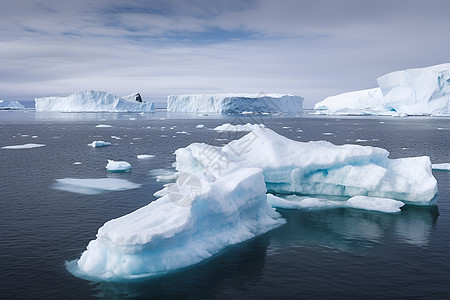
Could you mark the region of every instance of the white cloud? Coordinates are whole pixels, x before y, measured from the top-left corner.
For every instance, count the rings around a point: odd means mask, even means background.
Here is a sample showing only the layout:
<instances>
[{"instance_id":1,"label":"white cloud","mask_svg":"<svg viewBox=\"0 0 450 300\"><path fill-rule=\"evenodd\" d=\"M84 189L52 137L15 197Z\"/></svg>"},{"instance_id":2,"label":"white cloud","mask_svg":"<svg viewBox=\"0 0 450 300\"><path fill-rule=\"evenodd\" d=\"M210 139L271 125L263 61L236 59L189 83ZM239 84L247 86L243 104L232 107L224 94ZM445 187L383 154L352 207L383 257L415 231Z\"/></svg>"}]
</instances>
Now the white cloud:
<instances>
[{"instance_id":1,"label":"white cloud","mask_svg":"<svg viewBox=\"0 0 450 300\"><path fill-rule=\"evenodd\" d=\"M138 91L148 98L163 99L169 94L193 93L248 92L284 92L305 96L307 107L329 95L355 89L369 88L376 86L376 77L391 71L448 62L447 50L450 43L443 34L450 24L450 19L446 16L449 6L448 1L310 1L214 1L214 6L208 1L71 1L50 1L0 0L3 4L0 16L0 98L15 100L30 100L37 96L64 95L83 89L99 89L123 95ZM216 38L210 39L215 32Z\"/></svg>"}]
</instances>

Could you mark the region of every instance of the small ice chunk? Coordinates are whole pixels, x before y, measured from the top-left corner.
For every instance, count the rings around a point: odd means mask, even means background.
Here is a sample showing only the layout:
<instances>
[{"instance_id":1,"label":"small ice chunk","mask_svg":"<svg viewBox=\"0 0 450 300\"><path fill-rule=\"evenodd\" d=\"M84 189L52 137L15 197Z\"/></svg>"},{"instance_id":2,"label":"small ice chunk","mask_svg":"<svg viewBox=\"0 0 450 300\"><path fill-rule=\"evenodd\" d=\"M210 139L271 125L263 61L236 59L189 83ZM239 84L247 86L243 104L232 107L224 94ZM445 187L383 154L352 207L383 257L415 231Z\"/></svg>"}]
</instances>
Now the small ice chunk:
<instances>
[{"instance_id":1,"label":"small ice chunk","mask_svg":"<svg viewBox=\"0 0 450 300\"><path fill-rule=\"evenodd\" d=\"M387 198L370 197L364 196L354 196L346 201L346 206L354 208L369 210L378 211L387 213L391 213L400 212L400 208L405 205L403 202Z\"/></svg>"},{"instance_id":2,"label":"small ice chunk","mask_svg":"<svg viewBox=\"0 0 450 300\"><path fill-rule=\"evenodd\" d=\"M92 147L95 148L99 147L103 147L111 145L111 143L103 141L94 141L90 144L87 144L87 145Z\"/></svg>"},{"instance_id":3,"label":"small ice chunk","mask_svg":"<svg viewBox=\"0 0 450 300\"><path fill-rule=\"evenodd\" d=\"M333 133L325 132L326 133L322 133L322 135L326 136L330 136L334 134Z\"/></svg>"},{"instance_id":4,"label":"small ice chunk","mask_svg":"<svg viewBox=\"0 0 450 300\"><path fill-rule=\"evenodd\" d=\"M65 178L61 179L57 179L55 184L52 187L59 190L69 191L70 192L89 195L97 194L107 192L117 191L121 191L139 188L142 184L137 184L124 179L112 178L97 178L99 179L91 178L80 179L72 178Z\"/></svg>"},{"instance_id":5,"label":"small ice chunk","mask_svg":"<svg viewBox=\"0 0 450 300\"><path fill-rule=\"evenodd\" d=\"M19 145L5 146L0 149L29 149L34 148L43 147L46 145L44 144L39 144L29 143L27 144Z\"/></svg>"},{"instance_id":6,"label":"small ice chunk","mask_svg":"<svg viewBox=\"0 0 450 300\"><path fill-rule=\"evenodd\" d=\"M111 136L112 139L121 140L121 138L116 136Z\"/></svg>"},{"instance_id":7,"label":"small ice chunk","mask_svg":"<svg viewBox=\"0 0 450 300\"><path fill-rule=\"evenodd\" d=\"M140 159L145 159L154 158L155 156L156 155L140 154L142 155L137 155L137 158Z\"/></svg>"},{"instance_id":8,"label":"small ice chunk","mask_svg":"<svg viewBox=\"0 0 450 300\"><path fill-rule=\"evenodd\" d=\"M437 164L432 164L432 168L433 170L450 171L450 163L441 163Z\"/></svg>"},{"instance_id":9,"label":"small ice chunk","mask_svg":"<svg viewBox=\"0 0 450 300\"><path fill-rule=\"evenodd\" d=\"M250 124L252 123L233 125L229 123L224 123L226 124L223 124L214 128L214 130L219 131L234 131L238 132L247 131L251 131L257 128L265 128L265 125L263 124Z\"/></svg>"},{"instance_id":10,"label":"small ice chunk","mask_svg":"<svg viewBox=\"0 0 450 300\"><path fill-rule=\"evenodd\" d=\"M100 124L95 127L97 128L107 128L114 127L112 125Z\"/></svg>"},{"instance_id":11,"label":"small ice chunk","mask_svg":"<svg viewBox=\"0 0 450 300\"><path fill-rule=\"evenodd\" d=\"M203 124L199 124L195 127L198 128L205 128L205 125Z\"/></svg>"},{"instance_id":12,"label":"small ice chunk","mask_svg":"<svg viewBox=\"0 0 450 300\"><path fill-rule=\"evenodd\" d=\"M154 169L149 172L149 175L157 179L155 180L158 182L166 183L175 182L178 177L178 172L174 170L164 169Z\"/></svg>"},{"instance_id":13,"label":"small ice chunk","mask_svg":"<svg viewBox=\"0 0 450 300\"><path fill-rule=\"evenodd\" d=\"M79 162L74 162L73 165L81 165L83 163Z\"/></svg>"},{"instance_id":14,"label":"small ice chunk","mask_svg":"<svg viewBox=\"0 0 450 300\"><path fill-rule=\"evenodd\" d=\"M108 164L106 166L107 171L112 172L127 172L131 169L131 165L128 162L124 161L118 161L108 160Z\"/></svg>"}]
</instances>

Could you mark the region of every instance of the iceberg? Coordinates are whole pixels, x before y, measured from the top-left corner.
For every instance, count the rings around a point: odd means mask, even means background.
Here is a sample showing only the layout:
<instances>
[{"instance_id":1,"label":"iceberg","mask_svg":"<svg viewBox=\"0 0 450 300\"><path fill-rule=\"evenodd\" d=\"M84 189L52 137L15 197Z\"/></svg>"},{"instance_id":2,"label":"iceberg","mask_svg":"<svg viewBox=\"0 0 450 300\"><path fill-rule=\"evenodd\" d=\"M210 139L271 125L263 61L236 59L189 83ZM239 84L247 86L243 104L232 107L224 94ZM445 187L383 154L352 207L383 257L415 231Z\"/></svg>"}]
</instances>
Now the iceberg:
<instances>
[{"instance_id":1,"label":"iceberg","mask_svg":"<svg viewBox=\"0 0 450 300\"><path fill-rule=\"evenodd\" d=\"M118 280L151 276L194 265L216 254L227 246L247 240L264 233L284 223L284 219L268 204L262 170L257 168L242 168L220 178L213 178L202 172L180 176L172 192L129 214L107 222L99 229L95 240L91 241L79 259L68 263L67 267L75 275L86 279L109 280Z\"/></svg>"},{"instance_id":2,"label":"iceberg","mask_svg":"<svg viewBox=\"0 0 450 300\"><path fill-rule=\"evenodd\" d=\"M109 172L113 172L117 173L122 172L126 172L130 171L132 165L125 161L120 161L108 160L108 162L106 166L107 171Z\"/></svg>"},{"instance_id":3,"label":"iceberg","mask_svg":"<svg viewBox=\"0 0 450 300\"><path fill-rule=\"evenodd\" d=\"M91 148L103 147L111 145L111 143L103 141L94 141L91 143L86 145L93 147Z\"/></svg>"},{"instance_id":4,"label":"iceberg","mask_svg":"<svg viewBox=\"0 0 450 300\"><path fill-rule=\"evenodd\" d=\"M252 123L233 125L229 123L224 123L226 124L223 124L214 128L214 130L219 131L233 131L237 132L250 131L254 130L256 128L263 128L266 126L263 124L250 124Z\"/></svg>"},{"instance_id":5,"label":"iceberg","mask_svg":"<svg viewBox=\"0 0 450 300\"><path fill-rule=\"evenodd\" d=\"M25 109L25 106L20 103L19 101L7 100L0 100L0 110L18 110Z\"/></svg>"},{"instance_id":6,"label":"iceberg","mask_svg":"<svg viewBox=\"0 0 450 300\"><path fill-rule=\"evenodd\" d=\"M382 76L377 79L378 87L371 89L346 93L329 97L315 104L315 108L319 114L361 114L384 115L402 116L411 115L425 115L450 116L449 104L450 98L450 63L447 63L423 68L409 69L401 71L392 72Z\"/></svg>"},{"instance_id":7,"label":"iceberg","mask_svg":"<svg viewBox=\"0 0 450 300\"><path fill-rule=\"evenodd\" d=\"M35 98L35 105L36 111L46 111L69 112L154 112L154 106L153 102L141 102L133 100L132 95L122 98L110 93L99 91L89 90L87 91L80 91L66 97L49 97Z\"/></svg>"},{"instance_id":8,"label":"iceberg","mask_svg":"<svg viewBox=\"0 0 450 300\"><path fill-rule=\"evenodd\" d=\"M102 193L107 192L118 191L122 191L139 188L141 185L124 179L110 178L86 178L82 179L72 178L65 178L61 179L57 179L55 184L52 187L56 189L76 193L90 195Z\"/></svg>"},{"instance_id":9,"label":"iceberg","mask_svg":"<svg viewBox=\"0 0 450 300\"><path fill-rule=\"evenodd\" d=\"M381 148L357 145L346 145L338 146L325 141L302 142L294 141L282 136L267 128L256 128L251 132L239 139L233 141L222 147L211 146L203 143L194 143L186 147L176 150L176 169L181 172L194 173L203 170L213 176L218 177L243 167L253 167L262 168L267 188L270 192L282 194L293 194L343 196L350 197L357 196L363 196L394 199L413 204L424 205L432 204L437 191L437 182L432 174L430 158L426 156L394 159L388 159L389 152Z\"/></svg>"},{"instance_id":10,"label":"iceberg","mask_svg":"<svg viewBox=\"0 0 450 300\"><path fill-rule=\"evenodd\" d=\"M168 96L167 105L167 112L174 112L207 113L213 113L234 114L247 112L262 113L280 113L278 112L294 113L303 111L303 97L291 95L275 94L225 94L211 95L198 94L194 95L184 95L178 96L172 95Z\"/></svg>"},{"instance_id":11,"label":"iceberg","mask_svg":"<svg viewBox=\"0 0 450 300\"><path fill-rule=\"evenodd\" d=\"M156 155L144 154L139 154L141 155L137 155L137 159L148 159L156 157L154 156Z\"/></svg>"}]
</instances>

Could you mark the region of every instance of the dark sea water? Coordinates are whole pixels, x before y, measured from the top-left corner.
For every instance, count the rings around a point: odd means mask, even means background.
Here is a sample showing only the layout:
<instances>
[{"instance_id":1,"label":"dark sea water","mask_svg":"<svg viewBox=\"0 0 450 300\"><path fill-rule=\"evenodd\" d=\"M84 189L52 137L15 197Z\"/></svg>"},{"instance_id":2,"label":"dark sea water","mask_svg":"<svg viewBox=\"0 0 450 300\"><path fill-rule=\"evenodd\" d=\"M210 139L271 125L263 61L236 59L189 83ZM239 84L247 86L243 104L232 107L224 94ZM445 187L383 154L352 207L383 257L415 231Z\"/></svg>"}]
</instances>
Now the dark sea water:
<instances>
[{"instance_id":1,"label":"dark sea water","mask_svg":"<svg viewBox=\"0 0 450 300\"><path fill-rule=\"evenodd\" d=\"M194 142L203 142L219 146L246 133L224 134L209 129L225 123L261 123L281 134L298 141L327 140L336 144L352 143L381 147L389 150L391 158L428 155L434 163L450 162L450 118L308 117L243 116L239 117L199 116L195 119L158 112L153 114L51 114L27 112L0 112L0 147L30 143L46 144L46 147L17 150L0 149L0 299L223 299L284 299L289 298L312 299L450 299L450 171L432 171L440 186L436 206L404 206L400 214L389 214L346 208L323 210L278 210L288 223L254 239L229 247L209 260L195 266L155 278L123 282L91 282L74 277L65 267L65 262L78 258L97 231L106 221L126 214L154 200L153 193L163 187L148 172L160 168L170 168L175 159L173 152ZM139 189L90 195L77 194L52 188L57 179L68 178L93 178L116 177L142 184ZM126 160L132 165L132 172L124 174L106 174L107 159ZM114 144L108 147L94 149L86 145L95 140L105 140ZM155 158L141 161L135 157L139 154L154 154ZM95 128L99 124L109 124L111 128ZM194 127L204 123L204 130Z\"/></svg>"}]
</instances>

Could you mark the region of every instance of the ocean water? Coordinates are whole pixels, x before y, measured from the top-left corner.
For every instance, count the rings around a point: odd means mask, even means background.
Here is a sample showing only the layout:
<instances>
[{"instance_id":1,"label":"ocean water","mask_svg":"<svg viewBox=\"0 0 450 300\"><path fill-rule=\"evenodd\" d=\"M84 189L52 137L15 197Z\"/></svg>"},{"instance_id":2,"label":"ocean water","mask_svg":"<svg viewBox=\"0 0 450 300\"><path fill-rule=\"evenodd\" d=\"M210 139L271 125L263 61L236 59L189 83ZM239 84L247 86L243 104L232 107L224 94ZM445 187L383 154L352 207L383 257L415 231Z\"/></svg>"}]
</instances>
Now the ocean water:
<instances>
[{"instance_id":1,"label":"ocean water","mask_svg":"<svg viewBox=\"0 0 450 300\"><path fill-rule=\"evenodd\" d=\"M148 173L155 169L170 169L175 159L173 151L196 141L220 146L246 133L221 133L210 129L225 123L261 123L281 134L298 141L327 140L336 144L354 143L386 148L392 158L428 155L434 163L450 162L450 118L420 118L275 116L195 116L171 115L164 112L149 114L50 114L27 111L22 112L0 112L0 147L30 143L45 144L45 147L19 150L0 149L0 299L267 299L292 297L310 299L368 298L373 299L448 299L450 292L450 171L432 171L438 181L439 195L435 206L404 206L400 214L387 214L347 208L324 210L278 210L287 221L285 225L246 242L229 247L216 256L195 266L150 279L121 282L91 282L74 277L65 267L65 262L78 258L97 231L106 221L126 214L154 200L153 193L163 187ZM91 195L83 195L53 188L57 179L68 178L118 178L141 184L137 189ZM132 166L132 172L123 174L106 174L107 159L128 161ZM86 145L95 140L112 142L110 147L92 149ZM140 154L153 154L155 158L140 160L135 157ZM96 128L98 124L112 125L106 128ZM204 123L205 129L194 128Z\"/></svg>"}]
</instances>

